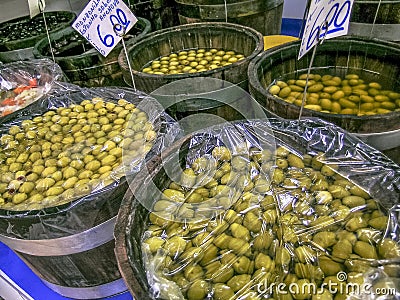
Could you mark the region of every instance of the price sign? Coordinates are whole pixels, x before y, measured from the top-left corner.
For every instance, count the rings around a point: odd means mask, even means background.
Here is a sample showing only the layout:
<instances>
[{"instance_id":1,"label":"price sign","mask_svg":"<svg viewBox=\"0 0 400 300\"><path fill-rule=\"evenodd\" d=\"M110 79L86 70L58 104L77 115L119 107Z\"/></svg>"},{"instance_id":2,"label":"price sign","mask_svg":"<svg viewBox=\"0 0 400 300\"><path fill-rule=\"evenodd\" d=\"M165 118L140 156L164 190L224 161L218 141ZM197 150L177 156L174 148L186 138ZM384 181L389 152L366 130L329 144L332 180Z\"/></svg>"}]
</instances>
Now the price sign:
<instances>
[{"instance_id":1,"label":"price sign","mask_svg":"<svg viewBox=\"0 0 400 300\"><path fill-rule=\"evenodd\" d=\"M30 13L30 17L32 18L44 11L45 7L45 0L28 0L28 4Z\"/></svg>"},{"instance_id":2,"label":"price sign","mask_svg":"<svg viewBox=\"0 0 400 300\"><path fill-rule=\"evenodd\" d=\"M90 42L103 56L107 56L112 50L121 40L123 35L129 31L138 20L122 0L91 0L77 18L71 26L76 30Z\"/></svg>"},{"instance_id":3,"label":"price sign","mask_svg":"<svg viewBox=\"0 0 400 300\"><path fill-rule=\"evenodd\" d=\"M347 34L352 6L354 0L312 0L310 7L298 57L299 60L304 55L321 39L328 39Z\"/></svg>"}]
</instances>

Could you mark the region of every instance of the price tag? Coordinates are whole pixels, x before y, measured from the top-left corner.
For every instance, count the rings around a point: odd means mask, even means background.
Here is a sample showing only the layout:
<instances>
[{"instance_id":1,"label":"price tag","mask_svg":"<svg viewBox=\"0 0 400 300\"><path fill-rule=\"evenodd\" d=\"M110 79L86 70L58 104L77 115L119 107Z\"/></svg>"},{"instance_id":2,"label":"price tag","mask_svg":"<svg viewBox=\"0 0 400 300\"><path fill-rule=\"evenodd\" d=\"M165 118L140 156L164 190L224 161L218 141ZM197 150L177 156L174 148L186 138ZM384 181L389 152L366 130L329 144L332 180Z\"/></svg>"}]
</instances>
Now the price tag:
<instances>
[{"instance_id":1,"label":"price tag","mask_svg":"<svg viewBox=\"0 0 400 300\"><path fill-rule=\"evenodd\" d=\"M131 29L138 20L122 0L91 0L77 18L71 26L76 30L92 44L103 56L107 56L112 50L121 40L123 35Z\"/></svg>"},{"instance_id":2,"label":"price tag","mask_svg":"<svg viewBox=\"0 0 400 300\"><path fill-rule=\"evenodd\" d=\"M44 11L45 7L45 0L28 0L28 4L30 13L30 17L32 18Z\"/></svg>"},{"instance_id":3,"label":"price tag","mask_svg":"<svg viewBox=\"0 0 400 300\"><path fill-rule=\"evenodd\" d=\"M299 60L304 55L321 39L328 39L347 34L352 6L354 0L312 0L310 7L298 57Z\"/></svg>"}]
</instances>

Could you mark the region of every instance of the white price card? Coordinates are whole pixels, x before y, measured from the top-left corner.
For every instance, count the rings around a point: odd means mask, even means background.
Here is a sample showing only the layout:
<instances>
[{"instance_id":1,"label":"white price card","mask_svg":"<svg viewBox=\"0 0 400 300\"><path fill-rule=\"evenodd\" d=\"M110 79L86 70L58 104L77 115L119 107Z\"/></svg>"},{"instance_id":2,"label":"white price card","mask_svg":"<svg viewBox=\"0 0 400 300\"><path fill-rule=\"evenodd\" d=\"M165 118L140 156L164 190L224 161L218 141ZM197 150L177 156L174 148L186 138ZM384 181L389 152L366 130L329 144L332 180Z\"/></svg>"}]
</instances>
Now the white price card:
<instances>
[{"instance_id":1,"label":"white price card","mask_svg":"<svg viewBox=\"0 0 400 300\"><path fill-rule=\"evenodd\" d=\"M328 39L347 34L348 30L352 7L354 0L312 0L307 18L306 24L301 43L298 59L299 59L309 51L320 39Z\"/></svg>"},{"instance_id":2,"label":"white price card","mask_svg":"<svg viewBox=\"0 0 400 300\"><path fill-rule=\"evenodd\" d=\"M107 56L112 50L121 40L123 35L131 29L138 20L122 0L91 0L88 3L72 25L72 27L76 30L92 44L103 56Z\"/></svg>"},{"instance_id":3,"label":"white price card","mask_svg":"<svg viewBox=\"0 0 400 300\"><path fill-rule=\"evenodd\" d=\"M45 7L45 0L28 0L28 4L30 13L30 17L32 18L44 11Z\"/></svg>"}]
</instances>

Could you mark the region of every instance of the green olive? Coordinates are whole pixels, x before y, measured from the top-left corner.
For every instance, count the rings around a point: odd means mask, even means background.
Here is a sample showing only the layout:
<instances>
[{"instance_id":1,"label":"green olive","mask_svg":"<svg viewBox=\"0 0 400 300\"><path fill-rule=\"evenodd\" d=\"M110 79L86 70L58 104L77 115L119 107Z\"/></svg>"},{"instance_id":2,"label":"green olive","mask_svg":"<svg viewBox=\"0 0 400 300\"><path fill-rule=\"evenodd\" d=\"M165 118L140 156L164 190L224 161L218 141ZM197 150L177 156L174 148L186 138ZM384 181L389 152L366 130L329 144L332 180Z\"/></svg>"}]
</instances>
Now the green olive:
<instances>
[{"instance_id":1,"label":"green olive","mask_svg":"<svg viewBox=\"0 0 400 300\"><path fill-rule=\"evenodd\" d=\"M297 259L302 263L310 263L314 262L316 258L316 254L314 250L313 251L310 247L304 246L300 246L295 249L295 254Z\"/></svg>"},{"instance_id":2,"label":"green olive","mask_svg":"<svg viewBox=\"0 0 400 300\"><path fill-rule=\"evenodd\" d=\"M386 238L385 237L377 246L378 252L380 256L381 257L387 259L400 257L400 248L398 244L394 241L390 239Z\"/></svg>"},{"instance_id":3,"label":"green olive","mask_svg":"<svg viewBox=\"0 0 400 300\"><path fill-rule=\"evenodd\" d=\"M216 283L214 286L214 293L213 297L217 300L225 300L232 299L234 296L234 292L231 287L225 284L221 283Z\"/></svg>"},{"instance_id":4,"label":"green olive","mask_svg":"<svg viewBox=\"0 0 400 300\"><path fill-rule=\"evenodd\" d=\"M177 236L174 236L169 239L167 239L165 243L163 248L165 249L170 256L175 257L180 255L185 249L186 245L186 241L181 237Z\"/></svg>"},{"instance_id":5,"label":"green olive","mask_svg":"<svg viewBox=\"0 0 400 300\"><path fill-rule=\"evenodd\" d=\"M12 203L15 204L19 204L25 201L28 197L26 193L19 193L15 194L12 198Z\"/></svg>"},{"instance_id":6,"label":"green olive","mask_svg":"<svg viewBox=\"0 0 400 300\"><path fill-rule=\"evenodd\" d=\"M353 232L358 230L359 229L364 228L368 226L368 222L364 219L360 217L355 217L353 218L352 218L347 222L345 226L346 226L346 230L351 231Z\"/></svg>"},{"instance_id":7,"label":"green olive","mask_svg":"<svg viewBox=\"0 0 400 300\"><path fill-rule=\"evenodd\" d=\"M235 223L234 223L230 225L230 230L233 236L237 238L241 239L245 241L249 241L250 239L250 234L249 230L245 227L239 224Z\"/></svg>"},{"instance_id":8,"label":"green olive","mask_svg":"<svg viewBox=\"0 0 400 300\"><path fill-rule=\"evenodd\" d=\"M237 275L231 278L227 283L228 286L235 292L241 289L251 281L251 276L248 274L240 274L242 275Z\"/></svg>"},{"instance_id":9,"label":"green olive","mask_svg":"<svg viewBox=\"0 0 400 300\"><path fill-rule=\"evenodd\" d=\"M71 177L67 179L63 182L62 187L66 190L74 187L74 186L78 180L78 178L76 177Z\"/></svg>"},{"instance_id":10,"label":"green olive","mask_svg":"<svg viewBox=\"0 0 400 300\"><path fill-rule=\"evenodd\" d=\"M46 178L41 179L36 182L36 187L34 188L40 192L43 192L47 190L51 187L56 183L54 179L48 177Z\"/></svg>"},{"instance_id":11,"label":"green olive","mask_svg":"<svg viewBox=\"0 0 400 300\"><path fill-rule=\"evenodd\" d=\"M52 196L56 196L61 194L64 190L64 188L60 186L54 186L52 187L51 187L47 190L45 194L47 197Z\"/></svg>"},{"instance_id":12,"label":"green olive","mask_svg":"<svg viewBox=\"0 0 400 300\"><path fill-rule=\"evenodd\" d=\"M361 241L357 241L354 246L353 248L354 252L364 258L376 259L378 258L376 248L372 245L368 243Z\"/></svg>"},{"instance_id":13,"label":"green olive","mask_svg":"<svg viewBox=\"0 0 400 300\"><path fill-rule=\"evenodd\" d=\"M379 230L385 230L388 225L388 217L386 216L380 216L369 220L368 224L372 227Z\"/></svg>"},{"instance_id":14,"label":"green olive","mask_svg":"<svg viewBox=\"0 0 400 300\"><path fill-rule=\"evenodd\" d=\"M209 290L209 284L204 280L195 280L191 285L188 290L187 292L187 296L188 300L200 300L204 299L207 295Z\"/></svg>"},{"instance_id":15,"label":"green olive","mask_svg":"<svg viewBox=\"0 0 400 300\"><path fill-rule=\"evenodd\" d=\"M150 249L151 252L153 253L157 252L160 248L165 242L162 238L158 237L152 237L148 239L143 242L146 243Z\"/></svg>"}]
</instances>

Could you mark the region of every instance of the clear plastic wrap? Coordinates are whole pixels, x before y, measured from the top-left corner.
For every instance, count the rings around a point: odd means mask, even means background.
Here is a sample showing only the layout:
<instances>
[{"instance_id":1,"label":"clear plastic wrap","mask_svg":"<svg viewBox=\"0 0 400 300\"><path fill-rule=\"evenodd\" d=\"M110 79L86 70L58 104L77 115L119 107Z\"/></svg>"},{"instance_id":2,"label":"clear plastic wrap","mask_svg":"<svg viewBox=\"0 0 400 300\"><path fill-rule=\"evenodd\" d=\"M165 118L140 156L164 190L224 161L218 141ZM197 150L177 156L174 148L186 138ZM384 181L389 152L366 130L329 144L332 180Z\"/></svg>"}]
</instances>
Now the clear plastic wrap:
<instances>
[{"instance_id":1,"label":"clear plastic wrap","mask_svg":"<svg viewBox=\"0 0 400 300\"><path fill-rule=\"evenodd\" d=\"M60 67L49 59L36 59L38 60L21 61L10 63L0 65L0 118L26 106L41 98L49 92L55 81L62 79L63 73Z\"/></svg>"},{"instance_id":2,"label":"clear plastic wrap","mask_svg":"<svg viewBox=\"0 0 400 300\"><path fill-rule=\"evenodd\" d=\"M140 176L142 184L136 186L126 228L127 254L135 282L127 282L134 294L147 295L153 299L290 299L399 299L400 259L399 224L400 167L377 151L336 126L318 119L305 119L299 122L270 119L269 122L256 120L234 123L228 126L210 128L187 137L153 164L149 174ZM166 175L180 173L179 180L172 180ZM152 203L150 211L146 208L150 203L143 203L143 198ZM177 166L176 151L180 158Z\"/></svg>"},{"instance_id":3,"label":"clear plastic wrap","mask_svg":"<svg viewBox=\"0 0 400 300\"><path fill-rule=\"evenodd\" d=\"M1 188L6 190L1 194L0 221L1 234L10 237L29 240L52 239L75 234L91 228L116 215L122 196L128 188L126 177L133 176L142 166L144 160L156 154L172 143L179 131L179 127L175 121L165 113L158 102L144 93L130 89L112 87L106 88L82 89L71 84L57 83L49 96L1 120L1 128L0 165L2 169ZM133 151L128 142L134 139L137 151ZM23 198L15 200L16 194Z\"/></svg>"}]
</instances>

